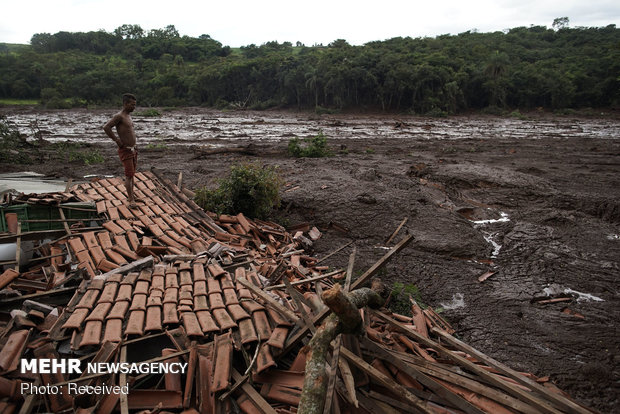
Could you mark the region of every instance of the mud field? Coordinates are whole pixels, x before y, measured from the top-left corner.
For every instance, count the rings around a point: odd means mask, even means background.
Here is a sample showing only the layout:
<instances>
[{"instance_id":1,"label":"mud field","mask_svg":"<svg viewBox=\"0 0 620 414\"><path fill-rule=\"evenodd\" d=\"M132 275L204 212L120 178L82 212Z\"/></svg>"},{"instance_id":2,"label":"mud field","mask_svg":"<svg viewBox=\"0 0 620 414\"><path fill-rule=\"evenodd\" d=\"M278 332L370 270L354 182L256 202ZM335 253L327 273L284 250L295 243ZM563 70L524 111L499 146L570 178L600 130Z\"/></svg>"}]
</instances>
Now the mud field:
<instances>
[{"instance_id":1,"label":"mud field","mask_svg":"<svg viewBox=\"0 0 620 414\"><path fill-rule=\"evenodd\" d=\"M270 112L220 112L202 109L166 111L160 118L134 117L139 143L139 169L160 168L174 182L182 171L186 187L216 184L216 179L227 174L232 164L249 161L278 166L286 185L282 190L282 208L276 213L279 221L292 225L310 221L324 233L315 246L315 256L322 257L352 240L358 249L355 271L364 271L386 252L385 241L405 218L409 218L399 236L408 231L416 239L390 263L382 277L386 283L401 282L418 286L424 304L445 309L443 315L453 324L459 336L469 344L516 369L549 376L553 382L584 403L605 413L620 412L620 337L617 323L620 319L620 121L617 116L600 119L561 117L533 114L524 119L485 117L456 117L440 119L400 116L340 115ZM0 164L0 172L30 170L75 180L91 174L123 175L112 144L100 128L114 110L42 111L0 108L26 134L31 134L35 125L46 140L78 140L94 143L107 162L94 165L47 162L30 166ZM286 154L286 146L291 137L310 137L322 130L336 155L320 159L293 159ZM230 147L251 144L258 155L222 154L199 157L202 148ZM347 267L349 247L326 261L332 267ZM568 301L541 305L540 300L568 296ZM477 279L488 272L495 272L482 283Z\"/></svg>"}]
</instances>

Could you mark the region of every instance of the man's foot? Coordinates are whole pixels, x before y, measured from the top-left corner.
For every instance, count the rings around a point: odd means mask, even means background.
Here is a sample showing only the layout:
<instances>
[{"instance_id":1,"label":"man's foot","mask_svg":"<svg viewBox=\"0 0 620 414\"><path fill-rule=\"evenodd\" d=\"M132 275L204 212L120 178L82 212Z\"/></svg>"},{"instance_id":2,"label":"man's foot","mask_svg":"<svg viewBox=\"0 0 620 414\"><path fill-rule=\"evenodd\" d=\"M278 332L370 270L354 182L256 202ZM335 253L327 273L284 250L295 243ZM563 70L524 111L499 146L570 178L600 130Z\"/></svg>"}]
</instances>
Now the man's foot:
<instances>
[{"instance_id":1,"label":"man's foot","mask_svg":"<svg viewBox=\"0 0 620 414\"><path fill-rule=\"evenodd\" d=\"M138 208L138 204L134 201L130 201L128 204L128 206L130 209L134 209Z\"/></svg>"}]
</instances>

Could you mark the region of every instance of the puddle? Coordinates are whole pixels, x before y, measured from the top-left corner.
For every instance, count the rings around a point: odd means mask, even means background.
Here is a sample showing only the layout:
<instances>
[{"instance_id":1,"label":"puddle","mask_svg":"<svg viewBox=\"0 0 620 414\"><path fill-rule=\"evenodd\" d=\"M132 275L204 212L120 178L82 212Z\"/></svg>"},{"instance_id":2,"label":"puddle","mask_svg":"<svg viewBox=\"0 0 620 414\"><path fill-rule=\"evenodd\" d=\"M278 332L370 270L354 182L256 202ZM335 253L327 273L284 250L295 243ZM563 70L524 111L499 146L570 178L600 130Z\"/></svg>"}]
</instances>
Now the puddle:
<instances>
[{"instance_id":1,"label":"puddle","mask_svg":"<svg viewBox=\"0 0 620 414\"><path fill-rule=\"evenodd\" d=\"M544 288L543 292L549 297L564 295L570 295L576 298L577 302L581 302L584 301L588 302L590 301L601 302L605 301L601 298L593 295L592 294L580 292L570 288L564 288L556 284L552 284Z\"/></svg>"},{"instance_id":2,"label":"puddle","mask_svg":"<svg viewBox=\"0 0 620 414\"><path fill-rule=\"evenodd\" d=\"M483 236L486 241L493 246L493 251L491 255L493 259L497 258L502 247L501 245L497 243L494 239L494 237L498 236L498 233L493 233L483 232Z\"/></svg>"},{"instance_id":3,"label":"puddle","mask_svg":"<svg viewBox=\"0 0 620 414\"><path fill-rule=\"evenodd\" d=\"M465 307L464 296L462 293L457 293L455 294L454 294L451 301L447 303L442 303L438 304L446 310L451 310Z\"/></svg>"},{"instance_id":4,"label":"puddle","mask_svg":"<svg viewBox=\"0 0 620 414\"><path fill-rule=\"evenodd\" d=\"M507 213L501 212L500 213L500 218L498 219L478 220L471 221L476 225L482 225L493 224L498 223L509 222L510 220Z\"/></svg>"}]
</instances>

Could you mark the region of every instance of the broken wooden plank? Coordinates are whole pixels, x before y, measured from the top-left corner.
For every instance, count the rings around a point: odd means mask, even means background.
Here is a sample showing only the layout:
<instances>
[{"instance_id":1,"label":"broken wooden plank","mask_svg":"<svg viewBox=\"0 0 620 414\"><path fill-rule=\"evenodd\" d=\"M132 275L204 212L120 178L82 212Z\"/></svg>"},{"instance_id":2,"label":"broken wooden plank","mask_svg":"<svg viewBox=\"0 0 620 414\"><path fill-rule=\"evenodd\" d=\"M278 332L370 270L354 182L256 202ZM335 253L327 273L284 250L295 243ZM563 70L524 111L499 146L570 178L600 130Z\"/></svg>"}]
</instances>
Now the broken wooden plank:
<instances>
[{"instance_id":1,"label":"broken wooden plank","mask_svg":"<svg viewBox=\"0 0 620 414\"><path fill-rule=\"evenodd\" d=\"M408 219L408 217L405 217L396 229L392 234L387 240L385 243L386 246L390 244L393 239L394 239L401 229L406 223Z\"/></svg>"},{"instance_id":2,"label":"broken wooden plank","mask_svg":"<svg viewBox=\"0 0 620 414\"><path fill-rule=\"evenodd\" d=\"M236 280L243 286L247 288L254 294L265 301L266 303L283 316L290 321L300 326L300 327L304 327L305 325L301 319L293 312L286 308L268 294L243 277L238 277Z\"/></svg>"},{"instance_id":3,"label":"broken wooden plank","mask_svg":"<svg viewBox=\"0 0 620 414\"><path fill-rule=\"evenodd\" d=\"M521 374L509 367L479 351L437 328L433 328L433 332L456 348L461 350L475 357L481 361L497 370L508 377L513 379L519 383L542 394L561 409L566 410L571 413L575 413L586 414L592 412L584 408L572 401L559 394L553 393L540 384Z\"/></svg>"}]
</instances>

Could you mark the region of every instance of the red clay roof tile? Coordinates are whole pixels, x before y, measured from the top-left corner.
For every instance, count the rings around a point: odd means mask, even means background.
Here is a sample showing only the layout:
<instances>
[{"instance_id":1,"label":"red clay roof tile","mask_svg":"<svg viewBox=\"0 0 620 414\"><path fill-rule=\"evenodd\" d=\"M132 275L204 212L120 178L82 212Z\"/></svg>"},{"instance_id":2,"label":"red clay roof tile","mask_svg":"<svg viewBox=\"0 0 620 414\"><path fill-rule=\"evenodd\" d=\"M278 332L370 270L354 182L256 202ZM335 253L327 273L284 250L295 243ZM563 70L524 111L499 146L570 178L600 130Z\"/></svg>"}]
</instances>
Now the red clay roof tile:
<instances>
[{"instance_id":1,"label":"red clay roof tile","mask_svg":"<svg viewBox=\"0 0 620 414\"><path fill-rule=\"evenodd\" d=\"M97 246L89 248L89 252L92 257L93 261L93 262L98 269L100 262L107 259L103 250L100 246Z\"/></svg>"},{"instance_id":2,"label":"red clay roof tile","mask_svg":"<svg viewBox=\"0 0 620 414\"><path fill-rule=\"evenodd\" d=\"M9 285L14 280L20 276L20 272L17 271L13 269L6 269L0 276L0 289L4 288L4 287Z\"/></svg>"},{"instance_id":3,"label":"red clay roof tile","mask_svg":"<svg viewBox=\"0 0 620 414\"><path fill-rule=\"evenodd\" d=\"M124 319L126 314L129 307L129 303L130 302L122 300L124 301L117 301L112 308L108 314L107 313L106 319Z\"/></svg>"},{"instance_id":4,"label":"red clay roof tile","mask_svg":"<svg viewBox=\"0 0 620 414\"><path fill-rule=\"evenodd\" d=\"M68 242L73 252L77 253L82 251L86 249L86 248L79 237L73 237L68 240Z\"/></svg>"},{"instance_id":5,"label":"red clay roof tile","mask_svg":"<svg viewBox=\"0 0 620 414\"><path fill-rule=\"evenodd\" d=\"M208 295L210 309L212 310L220 308L225 308L225 305L222 297L220 293L212 293Z\"/></svg>"},{"instance_id":6,"label":"red clay roof tile","mask_svg":"<svg viewBox=\"0 0 620 414\"><path fill-rule=\"evenodd\" d=\"M165 277L162 275L153 275L151 282L151 288L150 286L151 291L154 290L158 290L163 292L165 288Z\"/></svg>"},{"instance_id":7,"label":"red clay roof tile","mask_svg":"<svg viewBox=\"0 0 620 414\"><path fill-rule=\"evenodd\" d=\"M117 303L119 301L130 301L132 297L132 294L133 286L129 284L123 284L121 283L119 287L116 299Z\"/></svg>"},{"instance_id":8,"label":"red clay roof tile","mask_svg":"<svg viewBox=\"0 0 620 414\"><path fill-rule=\"evenodd\" d=\"M238 322L239 330L241 337L241 341L245 346L245 344L258 341L258 337L257 337L255 329L251 319L243 319Z\"/></svg>"},{"instance_id":9,"label":"red clay roof tile","mask_svg":"<svg viewBox=\"0 0 620 414\"><path fill-rule=\"evenodd\" d=\"M101 224L107 230L114 234L122 234L126 231L125 230L114 222L110 221L108 221Z\"/></svg>"},{"instance_id":10,"label":"red clay roof tile","mask_svg":"<svg viewBox=\"0 0 620 414\"><path fill-rule=\"evenodd\" d=\"M134 289L134 295L141 294L147 295L149 293L149 289L150 285L148 281L142 280L140 280L136 282Z\"/></svg>"},{"instance_id":11,"label":"red clay roof tile","mask_svg":"<svg viewBox=\"0 0 620 414\"><path fill-rule=\"evenodd\" d=\"M272 330L272 334L269 339L267 343L274 348L283 349L287 338L289 329L284 326L278 326Z\"/></svg>"},{"instance_id":12,"label":"red clay roof tile","mask_svg":"<svg viewBox=\"0 0 620 414\"><path fill-rule=\"evenodd\" d=\"M216 392L224 390L229 386L232 364L232 351L233 353L232 339L230 333L228 333L221 335L217 335L214 340L215 343L214 348L214 361L216 361L214 369L212 385L212 392Z\"/></svg>"},{"instance_id":13,"label":"red clay roof tile","mask_svg":"<svg viewBox=\"0 0 620 414\"><path fill-rule=\"evenodd\" d=\"M123 320L119 319L107 319L104 335L102 341L103 342L109 341L110 342L122 342L122 328Z\"/></svg>"},{"instance_id":14,"label":"red clay roof tile","mask_svg":"<svg viewBox=\"0 0 620 414\"><path fill-rule=\"evenodd\" d=\"M178 302L178 295L179 289L175 287L170 287L165 289L164 297L163 302L164 304L168 303L172 303L176 305Z\"/></svg>"},{"instance_id":15,"label":"red clay roof tile","mask_svg":"<svg viewBox=\"0 0 620 414\"><path fill-rule=\"evenodd\" d=\"M260 336L261 340L267 340L271 335L271 330L267 316L265 311L256 311L252 313L252 319L258 335Z\"/></svg>"},{"instance_id":16,"label":"red clay roof tile","mask_svg":"<svg viewBox=\"0 0 620 414\"><path fill-rule=\"evenodd\" d=\"M220 331L220 329L214 320L210 312L204 310L196 311L195 313L202 330L205 333L216 332Z\"/></svg>"},{"instance_id":17,"label":"red clay roof tile","mask_svg":"<svg viewBox=\"0 0 620 414\"><path fill-rule=\"evenodd\" d=\"M194 282L194 295L207 295L207 288L206 281L198 281Z\"/></svg>"},{"instance_id":18,"label":"red clay roof tile","mask_svg":"<svg viewBox=\"0 0 620 414\"><path fill-rule=\"evenodd\" d=\"M241 306L249 313L253 313L257 311L260 311L265 309L265 307L254 300L252 299L245 299L240 301Z\"/></svg>"},{"instance_id":19,"label":"red clay roof tile","mask_svg":"<svg viewBox=\"0 0 620 414\"><path fill-rule=\"evenodd\" d=\"M250 315L239 305L237 304L227 305L228 312L236 322L239 322L240 320L250 318Z\"/></svg>"},{"instance_id":20,"label":"red clay roof tile","mask_svg":"<svg viewBox=\"0 0 620 414\"><path fill-rule=\"evenodd\" d=\"M87 322L92 321L103 321L113 305L110 303L99 303L90 314L86 319Z\"/></svg>"},{"instance_id":21,"label":"red clay roof tile","mask_svg":"<svg viewBox=\"0 0 620 414\"><path fill-rule=\"evenodd\" d=\"M65 329L79 329L82 323L86 318L89 312L90 312L90 308L78 308L73 311L71 315L63 325L62 328Z\"/></svg>"},{"instance_id":22,"label":"red clay roof tile","mask_svg":"<svg viewBox=\"0 0 620 414\"><path fill-rule=\"evenodd\" d=\"M131 311L138 310L146 310L146 303L147 295L145 294L138 294L134 293L133 298L130 309Z\"/></svg>"},{"instance_id":23,"label":"red clay roof tile","mask_svg":"<svg viewBox=\"0 0 620 414\"><path fill-rule=\"evenodd\" d=\"M100 344L102 329L102 321L98 320L87 321L84 329L82 333L82 339L78 347L96 345Z\"/></svg>"},{"instance_id":24,"label":"red clay roof tile","mask_svg":"<svg viewBox=\"0 0 620 414\"><path fill-rule=\"evenodd\" d=\"M190 271L182 270L179 273L179 282L181 286L186 285L192 285L193 283Z\"/></svg>"},{"instance_id":25,"label":"red clay roof tile","mask_svg":"<svg viewBox=\"0 0 620 414\"><path fill-rule=\"evenodd\" d=\"M209 277L208 279L207 277L207 285L208 291L210 294L215 293L222 293L222 289L221 289L219 281L213 278Z\"/></svg>"},{"instance_id":26,"label":"red clay roof tile","mask_svg":"<svg viewBox=\"0 0 620 414\"><path fill-rule=\"evenodd\" d=\"M104 249L104 251L106 255L110 261L115 263L120 266L124 265L128 263L126 259L112 248L113 249Z\"/></svg>"},{"instance_id":27,"label":"red clay roof tile","mask_svg":"<svg viewBox=\"0 0 620 414\"><path fill-rule=\"evenodd\" d=\"M186 331L187 335L192 336L203 336L202 330L197 318L196 314L193 312L183 312L181 316L183 323L183 325Z\"/></svg>"},{"instance_id":28,"label":"red clay roof tile","mask_svg":"<svg viewBox=\"0 0 620 414\"><path fill-rule=\"evenodd\" d=\"M274 360L269 349L269 345L267 343L263 343L259 345L260 347L259 352L257 360L256 371L259 373L271 367L276 365Z\"/></svg>"},{"instance_id":29,"label":"red clay roof tile","mask_svg":"<svg viewBox=\"0 0 620 414\"><path fill-rule=\"evenodd\" d=\"M11 371L17 368L20 358L25 348L26 343L29 336L29 330L19 330L12 333L5 344L0 353L0 371Z\"/></svg>"},{"instance_id":30,"label":"red clay roof tile","mask_svg":"<svg viewBox=\"0 0 620 414\"><path fill-rule=\"evenodd\" d=\"M163 324L167 325L170 324L178 324L179 320L176 303L163 303Z\"/></svg>"},{"instance_id":31,"label":"red clay roof tile","mask_svg":"<svg viewBox=\"0 0 620 414\"><path fill-rule=\"evenodd\" d=\"M225 288L224 287L223 291L226 304L227 305L239 304L239 301L235 289Z\"/></svg>"},{"instance_id":32,"label":"red clay roof tile","mask_svg":"<svg viewBox=\"0 0 620 414\"><path fill-rule=\"evenodd\" d=\"M193 266L193 278L195 282L200 281L207 281L206 276L204 270L204 265L200 263L194 263Z\"/></svg>"},{"instance_id":33,"label":"red clay roof tile","mask_svg":"<svg viewBox=\"0 0 620 414\"><path fill-rule=\"evenodd\" d=\"M113 247L113 250L129 260L134 261L139 260L139 256L134 252L130 250L123 248L122 247L117 245Z\"/></svg>"},{"instance_id":34,"label":"red clay roof tile","mask_svg":"<svg viewBox=\"0 0 620 414\"><path fill-rule=\"evenodd\" d=\"M146 318L145 331L162 331L162 308L159 306L149 306L147 309Z\"/></svg>"},{"instance_id":35,"label":"red clay roof tile","mask_svg":"<svg viewBox=\"0 0 620 414\"><path fill-rule=\"evenodd\" d=\"M212 309L212 313L217 323L223 331L224 330L232 328L237 327L237 325L232 319L226 310L222 308L223 309Z\"/></svg>"},{"instance_id":36,"label":"red clay roof tile","mask_svg":"<svg viewBox=\"0 0 620 414\"><path fill-rule=\"evenodd\" d=\"M88 289L76 306L76 308L86 308L90 309L94 306L99 295L99 291L94 289Z\"/></svg>"},{"instance_id":37,"label":"red clay roof tile","mask_svg":"<svg viewBox=\"0 0 620 414\"><path fill-rule=\"evenodd\" d=\"M107 249L111 249L113 246L110 238L110 234L106 231L103 231L96 234L96 235L99 241L99 245L105 250Z\"/></svg>"},{"instance_id":38,"label":"red clay roof tile","mask_svg":"<svg viewBox=\"0 0 620 414\"><path fill-rule=\"evenodd\" d=\"M129 319L128 319L126 328L125 329L125 334L130 335L143 335L144 331L143 329L144 325L145 315L145 310L132 310L129 315Z\"/></svg>"},{"instance_id":39,"label":"red clay roof tile","mask_svg":"<svg viewBox=\"0 0 620 414\"><path fill-rule=\"evenodd\" d=\"M209 272L214 278L218 278L218 277L223 275L227 272L219 265L220 264L214 263L207 266Z\"/></svg>"},{"instance_id":40,"label":"red clay roof tile","mask_svg":"<svg viewBox=\"0 0 620 414\"><path fill-rule=\"evenodd\" d=\"M107 302L112 303L114 300L116 296L119 284L117 283L110 283L110 281L107 282L103 290L99 299L99 303Z\"/></svg>"},{"instance_id":41,"label":"red clay roof tile","mask_svg":"<svg viewBox=\"0 0 620 414\"><path fill-rule=\"evenodd\" d=\"M209 310L209 307L207 301L207 297L204 295L194 295L193 300L194 298L193 307L194 311L205 310Z\"/></svg>"}]
</instances>

